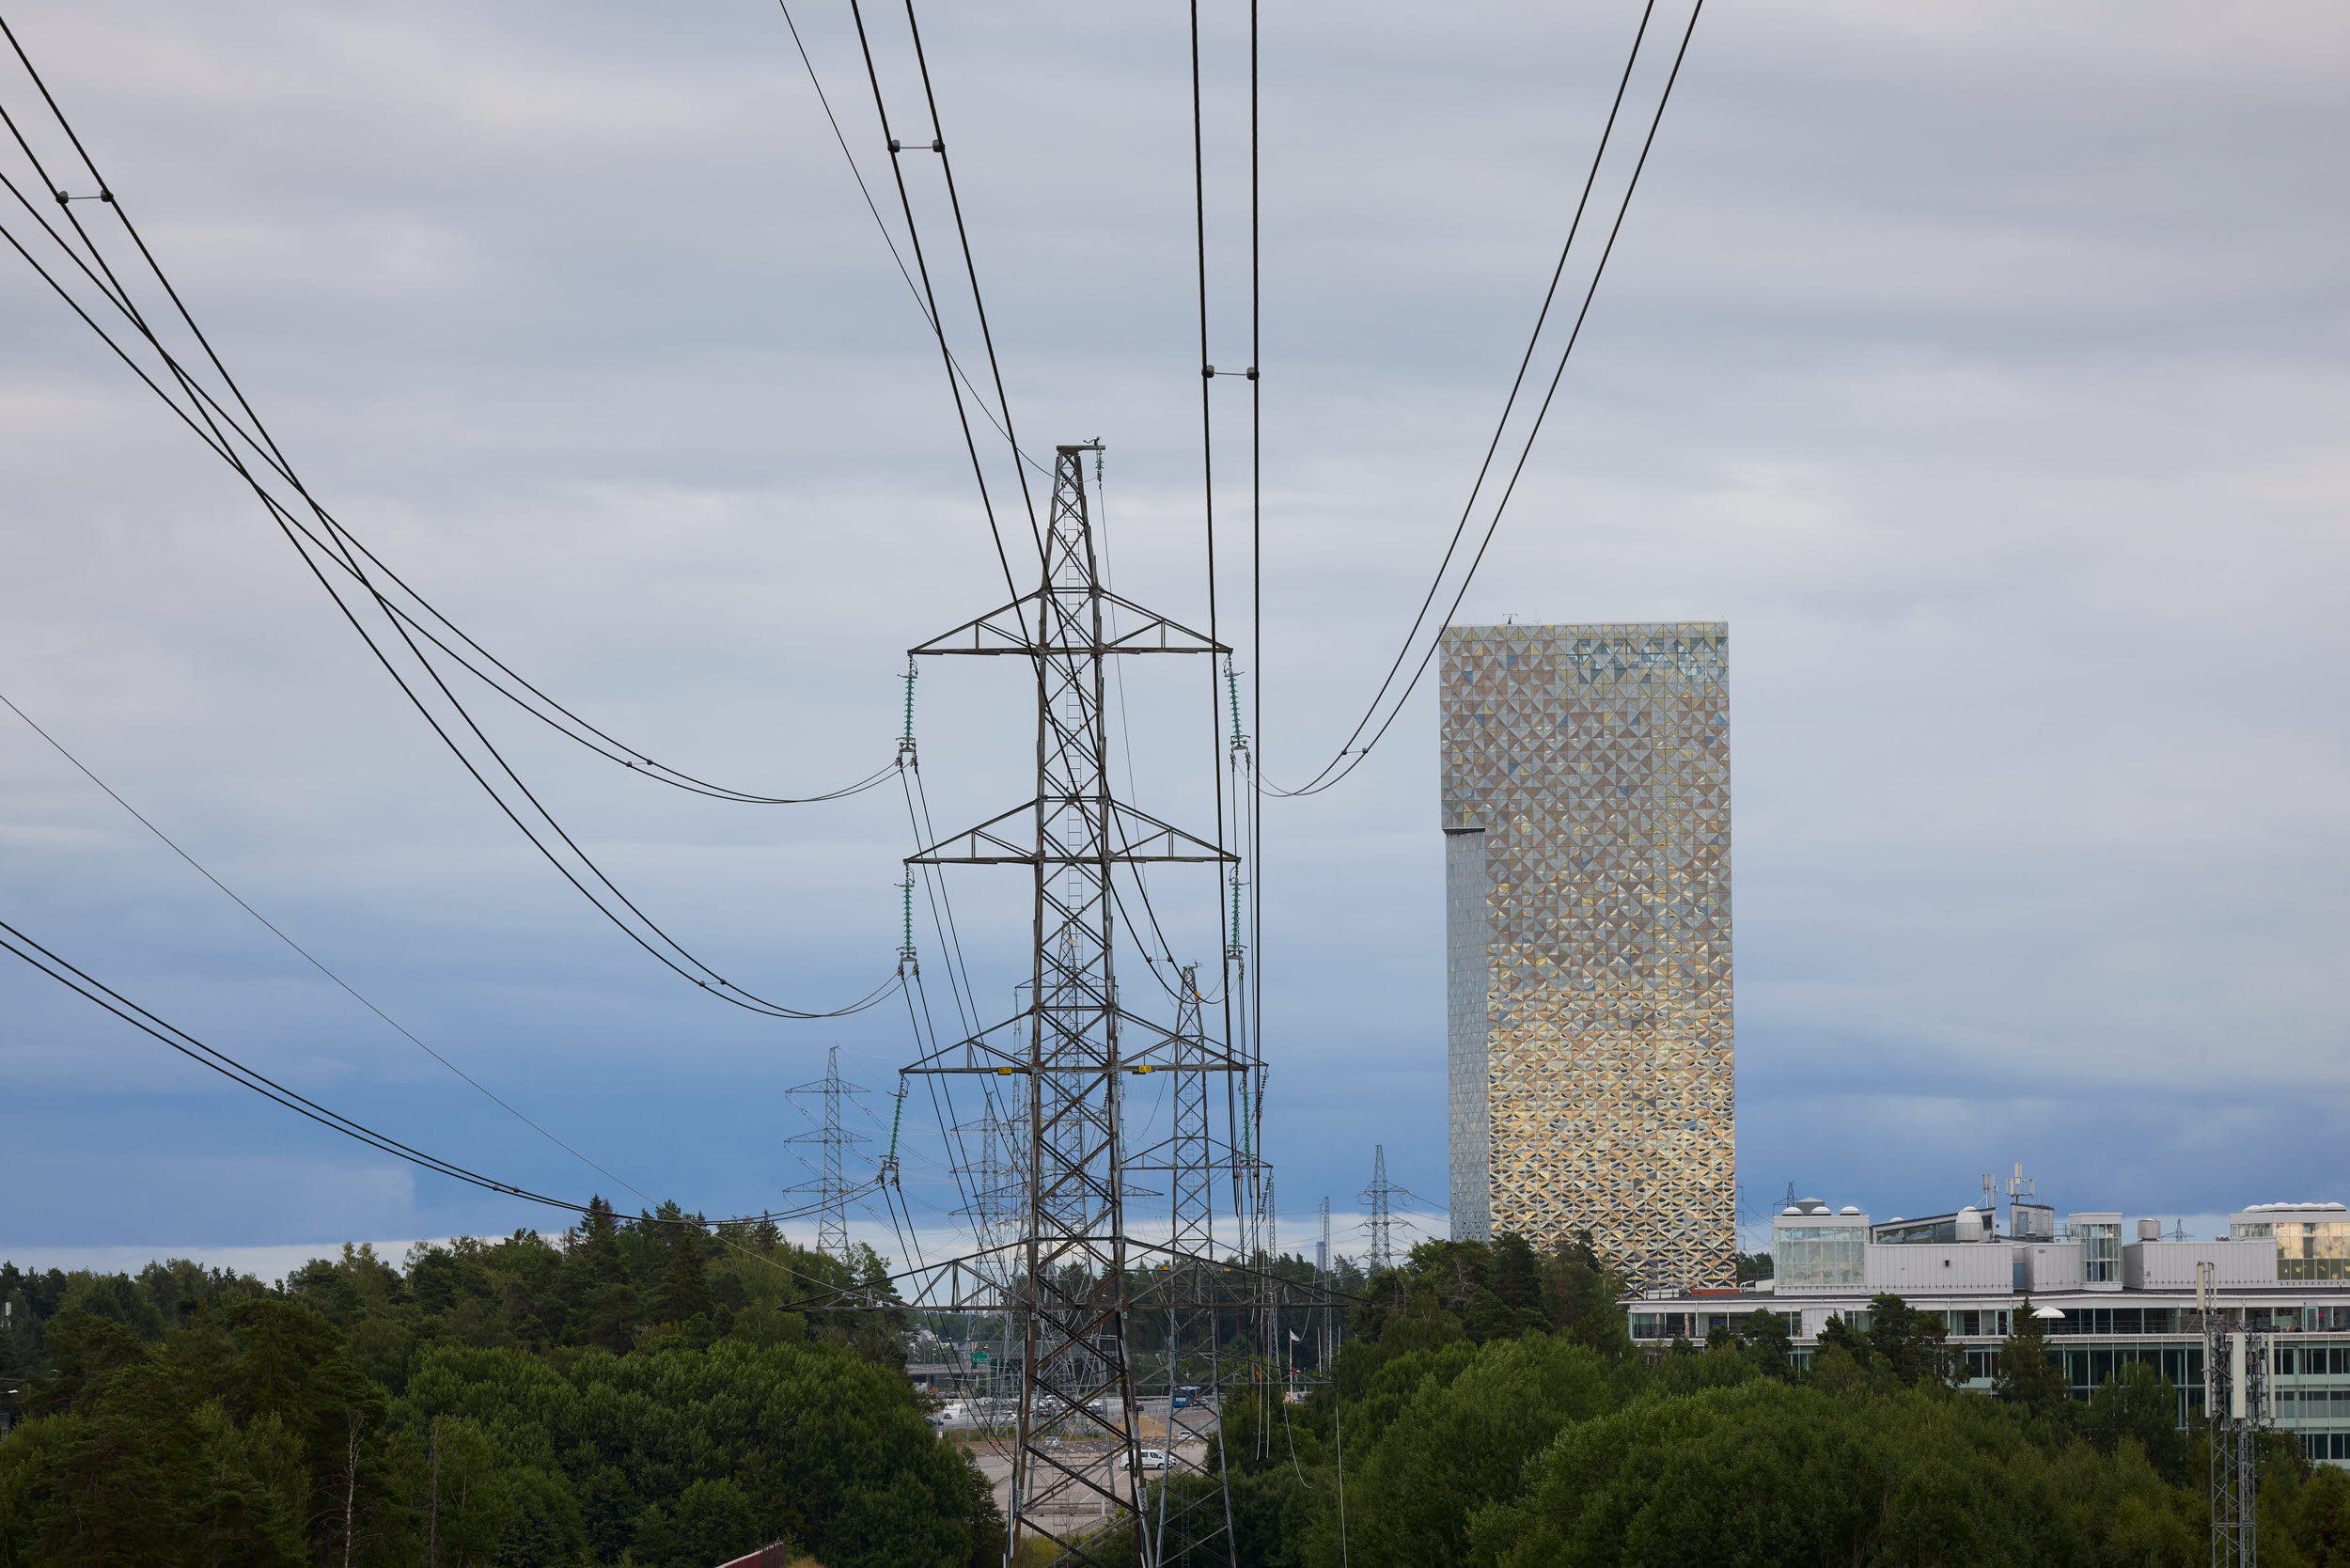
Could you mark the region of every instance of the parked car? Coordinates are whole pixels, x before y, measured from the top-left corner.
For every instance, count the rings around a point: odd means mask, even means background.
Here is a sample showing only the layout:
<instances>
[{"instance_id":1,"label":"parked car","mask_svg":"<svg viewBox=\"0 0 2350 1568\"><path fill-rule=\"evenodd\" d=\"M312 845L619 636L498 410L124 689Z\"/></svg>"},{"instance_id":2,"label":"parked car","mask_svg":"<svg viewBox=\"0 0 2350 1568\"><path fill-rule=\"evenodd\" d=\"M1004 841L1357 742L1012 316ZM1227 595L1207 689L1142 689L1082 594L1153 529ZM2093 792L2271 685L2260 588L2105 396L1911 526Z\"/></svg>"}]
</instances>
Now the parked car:
<instances>
[{"instance_id":1,"label":"parked car","mask_svg":"<svg viewBox=\"0 0 2350 1568\"><path fill-rule=\"evenodd\" d=\"M1138 1470L1165 1470L1170 1467L1172 1462L1169 1453L1164 1450L1145 1448L1138 1450L1134 1461L1134 1467Z\"/></svg>"}]
</instances>

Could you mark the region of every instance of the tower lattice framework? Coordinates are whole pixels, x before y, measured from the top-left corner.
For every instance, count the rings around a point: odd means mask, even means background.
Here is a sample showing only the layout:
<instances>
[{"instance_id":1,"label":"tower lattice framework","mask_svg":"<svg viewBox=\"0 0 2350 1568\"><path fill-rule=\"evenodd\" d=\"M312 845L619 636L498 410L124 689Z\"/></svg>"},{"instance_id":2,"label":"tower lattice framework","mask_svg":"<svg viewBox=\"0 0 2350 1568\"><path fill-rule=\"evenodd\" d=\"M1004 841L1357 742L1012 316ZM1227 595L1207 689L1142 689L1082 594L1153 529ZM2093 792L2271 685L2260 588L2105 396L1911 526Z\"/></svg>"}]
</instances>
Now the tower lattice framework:
<instances>
[{"instance_id":1,"label":"tower lattice framework","mask_svg":"<svg viewBox=\"0 0 2350 1568\"><path fill-rule=\"evenodd\" d=\"M838 1047L829 1048L824 1077L786 1090L786 1096L807 1109L807 1099L816 1099L822 1110L809 1112L817 1121L817 1128L785 1138L787 1145L816 1145L815 1180L786 1189L787 1195L816 1195L819 1206L818 1250L845 1262L849 1257L846 1214L848 1198L855 1186L847 1178L844 1160L849 1147L869 1141L862 1134L844 1128L841 1114L844 1101L866 1090L841 1077L838 1072Z\"/></svg>"},{"instance_id":2,"label":"tower lattice framework","mask_svg":"<svg viewBox=\"0 0 2350 1568\"><path fill-rule=\"evenodd\" d=\"M2204 1408L2211 1529L2209 1544L2211 1568L2255 1568L2258 1560L2257 1453L2270 1399L2268 1335L2248 1326L2248 1312L2218 1306L2216 1265L2206 1262L2198 1265L2198 1312L2204 1341Z\"/></svg>"},{"instance_id":3,"label":"tower lattice framework","mask_svg":"<svg viewBox=\"0 0 2350 1568\"><path fill-rule=\"evenodd\" d=\"M1170 1520L1164 1469L1144 1470L1136 1396L1158 1379L1133 1354L1134 1320L1190 1295L1192 1258L1206 1254L1214 1239L1198 1202L1209 1154L1202 1093L1181 1096L1187 1116L1167 1156L1184 1237L1174 1248L1136 1243L1128 1231L1129 1173L1141 1160L1126 1147L1124 1087L1136 1075L1172 1071L1182 1081L1242 1070L1228 1045L1209 1039L1190 1006L1170 1028L1123 1007L1117 984L1119 898L1113 876L1152 863L1235 864L1238 857L1116 798L1111 792L1105 674L1109 659L1126 655L1229 652L1221 644L1117 596L1104 588L1085 492L1081 456L1098 443L1058 447L1039 589L911 651L916 655L1024 656L1033 667L1036 712L1035 797L908 858L909 865L1017 865L1030 869L1034 951L1025 1010L907 1070L1018 1081L1008 1100L1021 1184L1013 1238L995 1273L1003 1307L1018 1320L1021 1360L1012 1462L1008 1561L1031 1539L1052 1541L1067 1563L1103 1563L1105 1544L1130 1532L1143 1564L1231 1562L1231 1537L1220 1485ZM1182 1446L1170 1430L1154 1444L1171 1455Z\"/></svg>"}]
</instances>

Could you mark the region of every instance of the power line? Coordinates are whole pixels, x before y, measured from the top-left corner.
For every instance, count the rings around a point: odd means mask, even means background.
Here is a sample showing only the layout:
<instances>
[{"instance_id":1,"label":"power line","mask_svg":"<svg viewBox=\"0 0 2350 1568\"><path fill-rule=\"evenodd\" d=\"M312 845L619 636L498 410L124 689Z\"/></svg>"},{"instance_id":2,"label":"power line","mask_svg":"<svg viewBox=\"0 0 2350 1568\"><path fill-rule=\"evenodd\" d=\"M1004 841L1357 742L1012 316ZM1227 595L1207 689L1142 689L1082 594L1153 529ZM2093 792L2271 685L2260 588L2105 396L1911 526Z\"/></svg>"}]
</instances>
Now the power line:
<instances>
[{"instance_id":1,"label":"power line","mask_svg":"<svg viewBox=\"0 0 2350 1568\"><path fill-rule=\"evenodd\" d=\"M929 320L941 354L963 438L1007 590L1016 600L1019 592L964 400L901 157L904 148L891 130L887 108L860 0L851 0L851 10L878 120L891 157L891 167ZM951 165L945 163L945 145L932 99L931 114L933 133L927 149L939 154L952 193ZM1030 500L1028 517L1032 543L1041 560L1043 547ZM1008 404L1004 428L1016 453L1017 442L1010 435ZM992 369L995 364L992 336L986 344ZM979 298L976 270L971 272L975 304ZM926 96L930 93L927 64L922 66ZM1026 474L1014 463L1026 496ZM962 229L959 197L956 202L957 229ZM999 369L994 373L1000 397L1002 384ZM909 0L906 12L911 25L914 13ZM966 263L970 258L966 236L964 248Z\"/></svg>"},{"instance_id":2,"label":"power line","mask_svg":"<svg viewBox=\"0 0 2350 1568\"><path fill-rule=\"evenodd\" d=\"M865 205L873 219L899 273L906 284L924 323L936 333L939 325L877 205L860 165L850 147L787 1L776 0L822 112L848 165ZM955 355L947 355L953 372L979 402L980 412L1011 447L1020 461L1042 473L1047 468L1017 445L1006 419L990 407Z\"/></svg>"},{"instance_id":3,"label":"power line","mask_svg":"<svg viewBox=\"0 0 2350 1568\"><path fill-rule=\"evenodd\" d=\"M1400 690L1396 686L1463 541L1518 400L1613 134L1632 74L1639 57L1655 3L1646 6L1539 315L1496 426L1439 567L1379 688L1336 757L1298 788L1285 789L1264 782L1265 792L1284 798L1316 793L1335 785L1352 772L1386 734L1433 659L1441 638L1434 637ZM1695 1L1602 251L1540 405L1523 437L1509 479L1438 626L1448 622L1462 602L1496 531L1555 396L1617 242L1686 54L1704 0ZM1383 720L1379 711L1391 691L1394 698ZM1359 747L1355 744L1376 721L1376 729Z\"/></svg>"},{"instance_id":4,"label":"power line","mask_svg":"<svg viewBox=\"0 0 2350 1568\"><path fill-rule=\"evenodd\" d=\"M92 770L3 693L0 700L49 745L217 889L347 995L415 1046L525 1125L593 1169L650 1202L649 1196L543 1127L394 1019L232 889Z\"/></svg>"},{"instance_id":5,"label":"power line","mask_svg":"<svg viewBox=\"0 0 2350 1568\"><path fill-rule=\"evenodd\" d=\"M1010 430L1010 412L961 203L951 156L946 145L933 84L918 25L914 0L903 0L903 8L934 135L932 150L938 155L964 262L975 313L979 327L998 407L1003 411L1005 434L1016 454L1020 447ZM1043 559L1044 542L1037 521L1035 502L1026 469L1015 463L1014 467L1040 557Z\"/></svg>"},{"instance_id":6,"label":"power line","mask_svg":"<svg viewBox=\"0 0 2350 1568\"><path fill-rule=\"evenodd\" d=\"M370 564L415 606L380 595L384 612L407 622L476 678L566 737L652 780L694 792L748 804L803 804L837 799L875 786L887 776L885 768L841 789L805 797L776 796L713 783L627 745L553 698L487 650L389 567L308 492L185 305L4 20L0 27L55 118L129 238L227 392L227 402L209 390L164 343L94 237L72 212L72 200L42 160L23 127L0 106L0 119L60 208L70 241L14 180L0 172L0 182L50 241L153 349L194 412L182 408L170 391L143 371L11 231L6 236L27 262L207 445L260 493L264 504L346 573L367 585L360 561ZM240 443L297 494L330 538L321 540L284 508L236 453Z\"/></svg>"},{"instance_id":7,"label":"power line","mask_svg":"<svg viewBox=\"0 0 2350 1568\"><path fill-rule=\"evenodd\" d=\"M1262 337L1260 35L1259 0L1248 0L1247 42L1248 246L1250 363L1247 383L1250 403L1249 543L1251 689L1249 728L1261 737L1261 676L1265 659L1262 637ZM1263 1054L1263 902L1262 792L1258 786L1257 762L1235 713L1230 754L1246 771L1233 780L1236 802L1246 801L1241 821L1246 834L1241 849L1248 872L1249 953L1244 1041L1258 1079L1257 1127L1251 1129L1252 1144L1261 1153L1266 1071Z\"/></svg>"},{"instance_id":8,"label":"power line","mask_svg":"<svg viewBox=\"0 0 2350 1568\"><path fill-rule=\"evenodd\" d=\"M0 179L39 225L154 349L191 403L183 409L4 226L0 233L133 371L243 478L337 608L442 744L549 863L623 933L669 969L724 1001L771 1017L804 1018L840 1016L879 1003L898 982L893 978L848 1007L818 1011L788 1007L730 982L686 949L629 899L530 790L417 643L417 634L448 651L422 622L401 613L362 564L377 561L312 498L198 324L7 24L0 28L80 160L243 416L232 415L162 342L72 210L70 197L49 172L12 117L0 118L59 204L88 261L46 221L14 181ZM415 668L454 717L445 721L320 563L320 554L343 571L384 615ZM237 453L235 440L245 444L303 499L328 536L323 541L303 525ZM525 804L509 799L493 776L502 776ZM885 768L847 792L887 777ZM469 736L487 761L469 753L462 736Z\"/></svg>"},{"instance_id":9,"label":"power line","mask_svg":"<svg viewBox=\"0 0 2350 1568\"><path fill-rule=\"evenodd\" d=\"M549 1196L495 1179L423 1152L306 1098L136 1004L5 921L0 921L0 948L72 991L193 1060L243 1087L333 1131L426 1169L486 1190L583 1215L590 1212L590 1206ZM801 1218L814 1210L807 1209L749 1215L714 1223L728 1224ZM708 1226L713 1222L694 1219L666 1220L646 1216L645 1222Z\"/></svg>"},{"instance_id":10,"label":"power line","mask_svg":"<svg viewBox=\"0 0 2350 1568\"><path fill-rule=\"evenodd\" d=\"M1214 771L1218 848L1236 852L1218 883L1231 902L1224 944L1222 1006L1230 1054L1237 1070L1227 1077L1228 1112L1246 1157L1233 1162L1231 1191L1233 1216L1244 1251L1260 1250L1265 1243L1264 1203L1269 1196L1270 1166L1261 1156L1264 1072L1261 1011L1260 819L1261 809L1242 719L1235 675L1227 652L1221 686L1212 664L1208 673L1211 733L1225 767ZM1220 375L1212 359L1208 242L1206 120L1200 8L1195 0L1188 8L1195 220L1194 253L1200 404L1202 510L1210 640L1220 639L1222 599L1218 553L1213 383ZM1246 20L1248 325L1249 446L1248 557L1251 650L1261 670L1261 212L1258 8L1250 0ZM1270 1332L1268 1319L1253 1318L1260 1333Z\"/></svg>"},{"instance_id":11,"label":"power line","mask_svg":"<svg viewBox=\"0 0 2350 1568\"><path fill-rule=\"evenodd\" d=\"M246 479L317 580L414 708L491 799L566 880L629 937L666 966L727 1002L770 1016L802 1018L842 1016L876 1004L888 994L892 980L846 1008L822 1011L785 1008L725 980L643 914L577 844L531 792L396 619L392 627L422 671L478 743L527 802L529 814L536 816L595 882L606 889L627 913L613 909L525 818L525 812L509 800L401 670L394 657L374 635L302 541L319 543L231 453L230 462ZM110 348L152 387L153 380L68 295L68 301ZM55 290L58 285L3 224L0 232ZM381 608L386 602L364 575L353 573ZM630 923L632 918L651 933L650 939ZM183 420L197 422L174 404Z\"/></svg>"}]
</instances>

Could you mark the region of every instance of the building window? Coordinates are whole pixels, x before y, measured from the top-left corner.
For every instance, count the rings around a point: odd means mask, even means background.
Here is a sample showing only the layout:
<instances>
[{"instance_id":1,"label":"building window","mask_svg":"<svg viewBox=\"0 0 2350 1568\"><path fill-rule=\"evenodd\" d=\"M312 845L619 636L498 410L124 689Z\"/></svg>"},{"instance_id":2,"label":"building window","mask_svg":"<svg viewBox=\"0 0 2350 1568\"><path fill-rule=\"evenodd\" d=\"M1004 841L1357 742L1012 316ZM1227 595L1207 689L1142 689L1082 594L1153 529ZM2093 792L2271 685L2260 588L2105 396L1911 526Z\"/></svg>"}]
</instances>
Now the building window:
<instances>
[{"instance_id":1,"label":"building window","mask_svg":"<svg viewBox=\"0 0 2350 1568\"><path fill-rule=\"evenodd\" d=\"M2075 1226L2075 1236L2083 1243L2084 1278L2087 1283L2107 1283L2119 1281L2120 1246L2120 1223L2080 1223Z\"/></svg>"},{"instance_id":2,"label":"building window","mask_svg":"<svg viewBox=\"0 0 2350 1568\"><path fill-rule=\"evenodd\" d=\"M2188 1409L2201 1406L2202 1357L2201 1347L2069 1347L2051 1352L2051 1356L2065 1372L2073 1399L2086 1401L2096 1387L2132 1364L2150 1365L2180 1390Z\"/></svg>"},{"instance_id":3,"label":"building window","mask_svg":"<svg viewBox=\"0 0 2350 1568\"><path fill-rule=\"evenodd\" d=\"M1864 1282L1866 1231L1858 1226L1778 1228L1774 1234L1775 1274L1778 1286L1859 1286Z\"/></svg>"},{"instance_id":4,"label":"building window","mask_svg":"<svg viewBox=\"0 0 2350 1568\"><path fill-rule=\"evenodd\" d=\"M2273 1228L2279 1251L2279 1278L2280 1281L2338 1281L2350 1279L2350 1221L2281 1222Z\"/></svg>"},{"instance_id":5,"label":"building window","mask_svg":"<svg viewBox=\"0 0 2350 1568\"><path fill-rule=\"evenodd\" d=\"M2050 1334L2107 1335L2166 1334L2179 1332L2176 1309L2165 1308L2131 1308L2067 1307L2065 1319L2050 1320L2046 1325Z\"/></svg>"},{"instance_id":6,"label":"building window","mask_svg":"<svg viewBox=\"0 0 2350 1568\"><path fill-rule=\"evenodd\" d=\"M2298 1221L2289 1220L2279 1222L2236 1222L2232 1231L2236 1240L2274 1240L2279 1253L2279 1278L2280 1281L2350 1281L2350 1220ZM2331 1313L2341 1309L2319 1309Z\"/></svg>"}]
</instances>

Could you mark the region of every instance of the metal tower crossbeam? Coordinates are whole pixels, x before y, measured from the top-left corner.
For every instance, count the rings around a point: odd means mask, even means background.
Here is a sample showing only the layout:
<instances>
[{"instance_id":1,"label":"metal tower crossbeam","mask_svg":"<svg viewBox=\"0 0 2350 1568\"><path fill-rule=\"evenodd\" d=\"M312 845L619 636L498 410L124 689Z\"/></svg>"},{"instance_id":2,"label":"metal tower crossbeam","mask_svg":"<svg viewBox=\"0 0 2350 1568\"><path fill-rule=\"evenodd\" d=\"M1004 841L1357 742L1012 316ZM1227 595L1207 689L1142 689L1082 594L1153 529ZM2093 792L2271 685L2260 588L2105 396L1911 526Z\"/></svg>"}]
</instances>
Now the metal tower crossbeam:
<instances>
[{"instance_id":1,"label":"metal tower crossbeam","mask_svg":"<svg viewBox=\"0 0 2350 1568\"><path fill-rule=\"evenodd\" d=\"M1004 1261L1024 1251L1026 1243L1016 1241L952 1258L924 1263L873 1280L777 1304L776 1310L791 1312L960 1312L991 1314L1025 1310L1027 1303L1017 1279L1006 1286ZM1278 1306L1296 1308L1351 1308L1368 1305L1371 1299L1317 1283L1310 1285L1231 1262L1180 1253L1165 1246L1129 1237L1128 1251L1138 1258L1136 1277L1128 1282L1130 1304L1137 1310L1216 1306L1232 1310L1243 1309L1255 1300L1228 1294L1211 1296L1186 1294L1186 1282L1214 1274L1262 1286Z\"/></svg>"}]
</instances>

